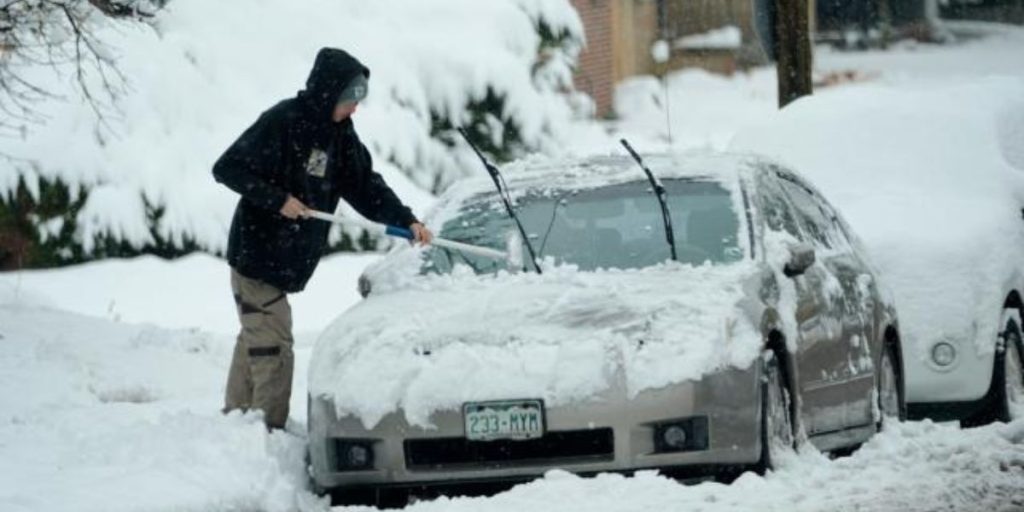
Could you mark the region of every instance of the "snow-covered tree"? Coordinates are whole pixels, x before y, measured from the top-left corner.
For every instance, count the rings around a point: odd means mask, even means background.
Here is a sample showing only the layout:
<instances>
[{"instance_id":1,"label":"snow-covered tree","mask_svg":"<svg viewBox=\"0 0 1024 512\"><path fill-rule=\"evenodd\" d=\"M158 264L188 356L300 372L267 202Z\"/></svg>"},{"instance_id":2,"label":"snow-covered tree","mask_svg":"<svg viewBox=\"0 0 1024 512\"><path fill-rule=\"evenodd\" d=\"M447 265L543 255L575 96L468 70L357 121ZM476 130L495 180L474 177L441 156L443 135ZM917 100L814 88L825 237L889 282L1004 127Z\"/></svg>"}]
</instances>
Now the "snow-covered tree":
<instances>
[{"instance_id":1,"label":"snow-covered tree","mask_svg":"<svg viewBox=\"0 0 1024 512\"><path fill-rule=\"evenodd\" d=\"M109 49L97 32L108 18L143 20L152 17L157 7L148 0L9 0L0 6L0 119L0 136L14 136L24 133L34 125L43 124L47 119L36 110L37 103L62 99L49 82L31 76L30 68L44 66L61 70L72 76L80 94L92 109L101 125L107 120L106 110L122 91L125 79L114 63ZM85 78L90 71L102 78L98 87Z\"/></svg>"},{"instance_id":2,"label":"snow-covered tree","mask_svg":"<svg viewBox=\"0 0 1024 512\"><path fill-rule=\"evenodd\" d=\"M317 49L329 45L348 49L371 67L371 94L356 118L357 128L375 157L376 167L405 200L421 210L436 194L465 174L483 172L453 128L466 126L476 141L497 159L510 159L529 151L555 151L573 119L571 73L583 36L582 24L568 0L314 0L222 1L174 0L140 24L137 16L111 17L94 2L75 4L95 24L90 33L104 45L97 55L125 77L118 94L105 97L99 109L92 107L85 91L103 91L104 73L87 65L78 76L70 69L41 65L27 67L22 77L49 93L31 106L40 123L0 138L0 154L8 155L0 168L0 268L60 264L104 257L152 253L171 256L198 249L222 253L235 196L212 181L209 167L230 142L264 110L301 88ZM338 249L366 248L375 245L359 233L335 232L332 239ZM72 38L60 41L64 50L74 49Z\"/></svg>"}]
</instances>

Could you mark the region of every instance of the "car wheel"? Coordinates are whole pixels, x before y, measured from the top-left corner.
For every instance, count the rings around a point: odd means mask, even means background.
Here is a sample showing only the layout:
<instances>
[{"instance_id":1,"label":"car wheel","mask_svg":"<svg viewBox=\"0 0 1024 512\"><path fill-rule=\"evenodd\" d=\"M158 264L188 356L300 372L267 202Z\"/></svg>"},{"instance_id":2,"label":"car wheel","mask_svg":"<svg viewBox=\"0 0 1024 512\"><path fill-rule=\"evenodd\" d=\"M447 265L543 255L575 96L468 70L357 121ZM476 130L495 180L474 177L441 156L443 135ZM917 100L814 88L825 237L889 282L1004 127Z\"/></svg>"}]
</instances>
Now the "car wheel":
<instances>
[{"instance_id":1,"label":"car wheel","mask_svg":"<svg viewBox=\"0 0 1024 512\"><path fill-rule=\"evenodd\" d=\"M1024 371L1022 361L1022 337L1020 328L1015 320L1011 318L1007 322L1003 334L1004 349L1002 353L1003 365L1003 385L1000 415L1000 420L1009 421L1024 417Z\"/></svg>"},{"instance_id":2,"label":"car wheel","mask_svg":"<svg viewBox=\"0 0 1024 512\"><path fill-rule=\"evenodd\" d=\"M900 383L895 353L896 347L891 344L886 344L880 361L876 387L877 393L877 428L880 432L886 423L903 421L905 417L904 399Z\"/></svg>"},{"instance_id":3,"label":"car wheel","mask_svg":"<svg viewBox=\"0 0 1024 512\"><path fill-rule=\"evenodd\" d=\"M1004 329L999 334L988 403L983 410L961 421L963 427L976 427L999 421L1006 422L1024 415L1024 376L1022 376L1021 349L1022 339L1017 310L1007 309L1004 313L1002 323Z\"/></svg>"},{"instance_id":4,"label":"car wheel","mask_svg":"<svg viewBox=\"0 0 1024 512\"><path fill-rule=\"evenodd\" d=\"M775 352L767 351L762 359L763 366L761 420L761 443L762 449L760 467L761 471L773 470L783 454L794 451L795 436L793 432L792 409L791 395L788 388L784 370Z\"/></svg>"}]
</instances>

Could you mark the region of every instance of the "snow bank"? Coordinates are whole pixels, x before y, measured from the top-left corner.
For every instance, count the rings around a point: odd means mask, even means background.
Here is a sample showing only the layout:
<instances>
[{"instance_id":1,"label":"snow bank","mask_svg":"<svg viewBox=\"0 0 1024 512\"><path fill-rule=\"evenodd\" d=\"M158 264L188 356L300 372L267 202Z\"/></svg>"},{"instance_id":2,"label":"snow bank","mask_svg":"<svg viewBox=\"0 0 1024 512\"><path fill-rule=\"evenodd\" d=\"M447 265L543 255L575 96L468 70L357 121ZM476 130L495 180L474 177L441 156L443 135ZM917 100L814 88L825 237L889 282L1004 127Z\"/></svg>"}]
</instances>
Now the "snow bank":
<instances>
[{"instance_id":1,"label":"snow bank","mask_svg":"<svg viewBox=\"0 0 1024 512\"><path fill-rule=\"evenodd\" d=\"M685 69L669 73L663 82L652 76L638 76L625 79L617 85L614 100L614 109L621 119L613 127L645 151L684 150L698 148L727 149L732 138L740 127L768 118L776 109L776 79L774 69L759 68L747 73L738 73L728 77L717 75L698 69Z\"/></svg>"},{"instance_id":2,"label":"snow bank","mask_svg":"<svg viewBox=\"0 0 1024 512\"><path fill-rule=\"evenodd\" d=\"M758 68L728 77L713 75L701 70L685 69L667 74L667 91L654 76L639 76L626 79L616 86L614 109L620 120L608 125L615 137L628 136L638 147L650 151L659 151L670 147L676 151L705 146L723 150L729 148L732 138L748 124L769 122L777 111L777 79L775 67ZM963 37L963 41L955 44L931 45L904 43L893 45L890 49L850 52L821 47L815 49L814 69L816 74L825 77L853 72L858 79L899 87L906 84L912 87L994 75L1024 76L1024 66L1020 66L1024 37L1024 29L1016 26L981 23L943 21L944 25Z\"/></svg>"},{"instance_id":3,"label":"snow bank","mask_svg":"<svg viewBox=\"0 0 1024 512\"><path fill-rule=\"evenodd\" d=\"M171 261L149 256L127 259L111 259L63 268L0 273L0 304L44 304L50 307L117 322L147 323L166 328L197 329L215 333L234 334L238 332L239 325L229 283L229 267L225 261L206 254L193 254ZM325 256L305 291L288 296L293 309L294 330L300 339L315 338L340 312L361 299L357 291L357 278L366 266L380 258L379 254L343 254Z\"/></svg>"},{"instance_id":4,"label":"snow bank","mask_svg":"<svg viewBox=\"0 0 1024 512\"><path fill-rule=\"evenodd\" d=\"M534 25L543 22L555 32L582 39L582 23L568 1L379 0L374 2L313 0L298 4L289 0L207 2L200 0L174 0L156 18L155 27L114 21L100 29L131 86L117 104L109 129L96 131L93 110L78 97L67 74L48 68L26 68L26 77L69 99L38 105L49 121L18 139L0 139L0 152L16 157L0 174L0 193L9 194L23 177L33 192L40 178L59 179L76 191L88 187L89 197L78 217L77 240L89 251L96 235L107 234L138 247L151 241L145 203L167 208L155 229L161 237L178 243L192 237L203 248L222 252L235 196L209 177L213 161L264 110L302 88L318 47L335 46L349 50L371 68L370 96L354 119L380 170L402 198L419 211L433 200L429 190L479 168L466 147L451 148L433 133L432 114L457 124L471 122L468 102L483 100L489 88L504 98L506 120L513 122L527 147L552 151L571 124L572 113L562 91L570 86L573 49L546 49L543 62L537 62L540 40ZM488 123L498 131L502 124L495 118Z\"/></svg>"},{"instance_id":5,"label":"snow bank","mask_svg":"<svg viewBox=\"0 0 1024 512\"><path fill-rule=\"evenodd\" d=\"M1024 487L1024 444L1024 422L969 430L927 422L898 425L875 437L853 456L832 461L817 453L804 453L788 462L780 469L763 477L748 472L730 485L708 482L687 486L653 472L639 472L633 478L611 473L585 479L559 470L549 472L545 477L491 498L458 498L416 503L405 510L409 512L511 512L525 510L558 510L564 512L645 512L661 510L820 512L833 511L981 512L1017 510Z\"/></svg>"},{"instance_id":6,"label":"snow bank","mask_svg":"<svg viewBox=\"0 0 1024 512\"><path fill-rule=\"evenodd\" d=\"M219 408L230 350L230 339L217 339L197 330L167 330L149 326L128 325L47 309L31 303L22 295L18 305L0 304L0 386L6 391L0 395L0 482L0 509L7 511L70 510L83 511L174 510L244 510L291 511L316 501L306 490L304 439L288 433L268 433L257 414L221 416Z\"/></svg>"},{"instance_id":7,"label":"snow bank","mask_svg":"<svg viewBox=\"0 0 1024 512\"><path fill-rule=\"evenodd\" d=\"M946 336L975 343L980 353L992 352L1007 284L1019 283L1024 264L1021 255L1024 239L1020 216L1024 197L1024 173L1010 163L1018 162L1024 111L1024 81L1012 77L953 81L941 85L905 84L900 90L879 85L853 86L802 99L766 122L747 128L734 138L733 148L757 151L783 160L811 179L844 214L856 232L861 235L895 297L907 354L923 359L930 343Z\"/></svg>"},{"instance_id":8,"label":"snow bank","mask_svg":"<svg viewBox=\"0 0 1024 512\"><path fill-rule=\"evenodd\" d=\"M821 72L841 71L855 69L868 76L878 74L881 81L895 85L907 82L926 82L938 83L996 75L1024 76L1024 67L1020 66L1021 50L1024 45L1024 28L1013 25L983 22L972 22L944 20L941 27L949 30L961 41L950 44L922 44L906 40L895 44L887 50L879 50L850 52L823 47L815 48L815 70Z\"/></svg>"}]
</instances>

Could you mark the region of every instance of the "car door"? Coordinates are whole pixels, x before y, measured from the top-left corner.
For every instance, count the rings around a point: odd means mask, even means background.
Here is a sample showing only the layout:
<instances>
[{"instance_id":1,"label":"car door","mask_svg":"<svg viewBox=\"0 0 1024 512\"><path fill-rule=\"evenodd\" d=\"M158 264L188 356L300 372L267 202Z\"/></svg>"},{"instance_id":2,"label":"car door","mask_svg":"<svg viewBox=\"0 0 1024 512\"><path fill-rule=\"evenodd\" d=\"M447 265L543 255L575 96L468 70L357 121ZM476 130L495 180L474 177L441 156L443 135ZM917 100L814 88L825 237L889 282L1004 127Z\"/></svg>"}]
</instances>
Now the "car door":
<instances>
[{"instance_id":1,"label":"car door","mask_svg":"<svg viewBox=\"0 0 1024 512\"><path fill-rule=\"evenodd\" d=\"M833 329L815 357L820 359L816 364L822 369L821 377L805 384L819 390L825 401L844 409L843 422L829 423L830 428L844 428L871 423L870 398L874 383L874 367L870 353L873 342L873 277L868 267L862 260L847 236L837 214L827 201L798 177L782 172L780 184L790 200L802 229L816 246L823 294L828 311L824 313Z\"/></svg>"},{"instance_id":2,"label":"car door","mask_svg":"<svg viewBox=\"0 0 1024 512\"><path fill-rule=\"evenodd\" d=\"M842 317L844 338L848 343L848 356L846 386L848 390L847 411L847 424L852 427L874 424L875 399L873 395L876 383L875 350L880 350L883 345L877 319L877 313L880 307L878 286L873 269L866 259L863 250L837 212L825 198L817 194L813 195L827 219L830 232L837 245L837 252L833 264L843 292Z\"/></svg>"},{"instance_id":3,"label":"car door","mask_svg":"<svg viewBox=\"0 0 1024 512\"><path fill-rule=\"evenodd\" d=\"M840 387L833 384L835 368L846 358L840 356L835 349L841 323L825 291L830 278L821 263L816 263L799 276L789 278L796 290L795 321L798 329L796 343L797 385L799 389L801 418L808 436L840 430L846 426L846 402ZM784 235L788 234L800 242L811 244L818 255L825 254L816 237L807 232L793 203L784 191L780 175L772 168L763 175L758 188L762 214L767 229Z\"/></svg>"}]
</instances>

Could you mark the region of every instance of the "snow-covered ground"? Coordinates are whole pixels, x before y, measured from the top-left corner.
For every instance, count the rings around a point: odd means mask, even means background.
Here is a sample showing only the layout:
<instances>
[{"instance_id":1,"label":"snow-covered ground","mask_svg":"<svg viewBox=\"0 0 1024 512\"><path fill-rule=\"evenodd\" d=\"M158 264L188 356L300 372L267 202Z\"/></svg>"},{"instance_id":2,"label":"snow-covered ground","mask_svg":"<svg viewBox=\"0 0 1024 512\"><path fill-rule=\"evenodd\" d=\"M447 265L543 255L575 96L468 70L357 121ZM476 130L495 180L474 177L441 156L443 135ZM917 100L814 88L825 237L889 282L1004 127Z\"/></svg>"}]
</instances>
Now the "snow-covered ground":
<instances>
[{"instance_id":1,"label":"snow-covered ground","mask_svg":"<svg viewBox=\"0 0 1024 512\"><path fill-rule=\"evenodd\" d=\"M727 77L692 69L670 73L665 80L667 86L653 76L633 77L620 84L615 97L615 108L621 119L611 124L613 134L630 136L636 146L644 151L699 148L725 149L739 130L745 126L767 122L777 111L776 69L765 67ZM889 52L845 52L819 46L815 52L816 95L845 84L869 82L894 87L908 84L925 85L990 76L1024 76L1024 30L1017 27L956 21L948 24L960 42L949 46L926 45L910 42L897 43ZM595 149L600 140L590 137L582 145Z\"/></svg>"},{"instance_id":2,"label":"snow-covered ground","mask_svg":"<svg viewBox=\"0 0 1024 512\"><path fill-rule=\"evenodd\" d=\"M130 324L47 308L23 293L14 304L9 283L3 282L0 310L0 388L5 389L0 404L0 507L4 511L238 510L325 510L326 504L305 491L302 427L297 424L290 433L267 434L256 416L221 415L217 412L232 336L198 329L173 329L141 324ZM898 425L878 436L851 457L831 461L814 452L800 453L766 478L748 473L730 486L710 482L690 487L647 472L631 477L607 475L585 480L556 470L543 479L490 498L445 499L413 505L410 510L441 511L585 510L589 511L714 510L972 510L1024 510L1024 422L969 430L923 422ZM218 285L195 283L197 292L216 293ZM301 398L305 384L300 376L295 394Z\"/></svg>"},{"instance_id":3,"label":"snow-covered ground","mask_svg":"<svg viewBox=\"0 0 1024 512\"><path fill-rule=\"evenodd\" d=\"M219 415L235 320L225 263L208 256L193 256L169 263L152 258L103 262L65 269L0 274L0 463L0 511L129 510L324 510L328 506L305 491L303 448L306 376L312 340L335 315L356 302L355 277L375 256L342 256L326 258L307 291L293 297L297 338L297 367L290 432L267 434L256 416ZM711 483L687 486L649 473L582 479L559 471L491 498L445 499L414 504L409 510L440 511L586 510L590 512L670 510L828 510L1001 511L1024 510L1024 421L969 430L925 421L892 426L851 457L831 460L810 451L786 459L779 470L764 477L748 474L730 485ZM988 37L949 47L902 46L888 53L818 53L818 71L851 70L855 78L890 86L993 74L1023 75L1024 31L1017 29L986 30ZM759 121L774 111L773 71L760 69L747 76L724 79L690 71L670 78L674 147L724 146L744 125ZM645 152L665 147L665 116L648 92L661 90L657 83L635 95L625 84L619 101L637 105L607 129L645 143ZM577 151L604 150L604 127L591 126L574 138Z\"/></svg>"},{"instance_id":4,"label":"snow-covered ground","mask_svg":"<svg viewBox=\"0 0 1024 512\"><path fill-rule=\"evenodd\" d=\"M171 329L142 324L129 324L42 307L22 293L12 304L13 292L7 282L0 286L0 345L5 349L0 361L1 410L0 423L0 509L7 511L120 510L288 510L295 503L297 492L304 488L303 471L304 444L300 437L282 433L267 434L259 418L217 415L225 369L230 357L230 337L196 329Z\"/></svg>"},{"instance_id":5,"label":"snow-covered ground","mask_svg":"<svg viewBox=\"0 0 1024 512\"><path fill-rule=\"evenodd\" d=\"M305 490L303 425L268 435L257 416L217 413L233 336L215 328L175 328L83 315L46 306L46 291L36 293L26 285L43 276L27 275L16 297L11 276L6 274L0 285L0 389L0 501L0 511L239 510L325 510L328 505ZM877 436L853 456L832 461L813 451L789 458L780 470L765 477L747 473L730 486L711 482L688 486L647 472L630 477L607 475L585 480L560 471L491 498L457 498L414 504L409 510L442 511L585 510L589 511L716 510L972 510L1024 510L1024 421L969 430L926 422L897 425ZM217 261L182 263L197 276L165 263L158 279L180 277L196 307L219 308L224 282L205 278L223 269ZM89 287L101 288L109 277L91 269L70 280L71 272L51 276L51 291L70 281L89 297ZM303 418L307 348L298 352L299 367L292 419ZM146 260L120 263L125 274L144 282L154 275L137 271L155 264ZM156 293L144 289L106 295L145 301ZM144 322L160 322L160 311L138 309L133 319ZM355 269L364 262L336 257L328 263ZM336 304L342 309L352 298L339 293ZM306 319L300 332L315 323Z\"/></svg>"},{"instance_id":6,"label":"snow-covered ground","mask_svg":"<svg viewBox=\"0 0 1024 512\"><path fill-rule=\"evenodd\" d=\"M203 253L196 253L173 261L148 256L127 260L114 259L49 270L0 273L0 286L9 285L11 293L31 295L50 307L118 322L133 323L150 323L164 327L188 329L195 328L221 333L233 333L239 328L229 285L229 271L225 261ZM309 336L315 337L337 314L359 299L356 281L363 268L380 257L376 253L361 254L341 254L324 257L316 271L316 276L302 293L290 296L298 342Z\"/></svg>"}]
</instances>

